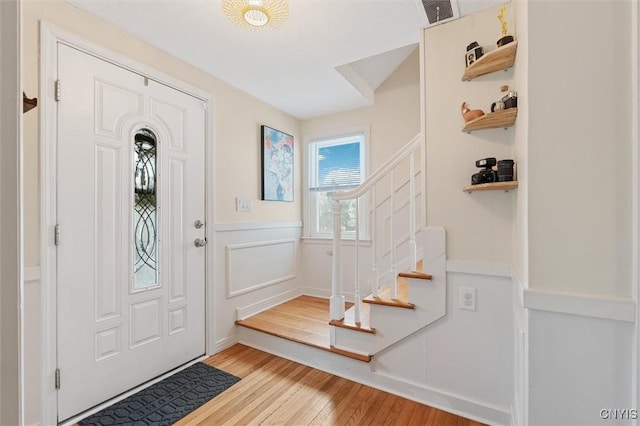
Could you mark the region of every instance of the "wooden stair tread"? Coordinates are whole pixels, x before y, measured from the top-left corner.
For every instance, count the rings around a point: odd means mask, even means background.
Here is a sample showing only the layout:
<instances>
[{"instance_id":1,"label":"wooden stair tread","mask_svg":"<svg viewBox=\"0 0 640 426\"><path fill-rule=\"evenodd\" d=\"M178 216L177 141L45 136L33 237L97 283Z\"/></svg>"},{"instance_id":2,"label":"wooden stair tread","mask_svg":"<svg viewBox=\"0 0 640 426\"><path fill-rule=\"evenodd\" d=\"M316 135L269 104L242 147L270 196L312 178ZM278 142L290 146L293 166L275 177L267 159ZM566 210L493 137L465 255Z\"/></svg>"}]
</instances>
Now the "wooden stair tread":
<instances>
[{"instance_id":1,"label":"wooden stair tread","mask_svg":"<svg viewBox=\"0 0 640 426\"><path fill-rule=\"evenodd\" d=\"M408 271L406 272L401 272L397 275L400 277L409 278L413 278L427 280L432 280L432 277L433 278L431 274L424 273L420 271Z\"/></svg>"},{"instance_id":2,"label":"wooden stair tread","mask_svg":"<svg viewBox=\"0 0 640 426\"><path fill-rule=\"evenodd\" d=\"M327 321L329 313L329 300L308 296L299 297L247 318L236 321L236 325L295 342L303 344L364 362L370 362L373 356L348 351L332 347L329 341L330 327Z\"/></svg>"},{"instance_id":3,"label":"wooden stair tread","mask_svg":"<svg viewBox=\"0 0 640 426\"><path fill-rule=\"evenodd\" d=\"M345 318L341 320L331 320L329 323L330 325L353 330L358 331L375 334L375 328L370 327L370 305L363 303L362 302L360 312L360 324L356 323L355 318L355 307L352 307L345 311Z\"/></svg>"},{"instance_id":4,"label":"wooden stair tread","mask_svg":"<svg viewBox=\"0 0 640 426\"><path fill-rule=\"evenodd\" d=\"M415 305L409 302L408 289L408 284L406 278L399 277L397 282L398 288L398 299L391 299L391 287L385 287L380 289L377 297L370 295L363 299L363 302L373 304L410 309L414 309Z\"/></svg>"}]
</instances>

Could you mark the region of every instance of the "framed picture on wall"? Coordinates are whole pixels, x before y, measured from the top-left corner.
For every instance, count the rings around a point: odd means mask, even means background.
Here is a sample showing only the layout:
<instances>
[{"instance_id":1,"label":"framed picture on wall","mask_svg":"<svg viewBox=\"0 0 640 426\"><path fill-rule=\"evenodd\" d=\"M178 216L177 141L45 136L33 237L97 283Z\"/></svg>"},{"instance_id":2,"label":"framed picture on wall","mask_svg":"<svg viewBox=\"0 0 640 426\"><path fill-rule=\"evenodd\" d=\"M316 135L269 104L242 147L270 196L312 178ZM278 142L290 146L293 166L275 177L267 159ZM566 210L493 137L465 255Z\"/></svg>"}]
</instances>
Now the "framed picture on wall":
<instances>
[{"instance_id":1,"label":"framed picture on wall","mask_svg":"<svg viewBox=\"0 0 640 426\"><path fill-rule=\"evenodd\" d=\"M262 124L261 129L262 175L262 200L271 201L286 201L291 202L295 199L293 193L294 187L294 157L293 153L294 145L294 137L288 134Z\"/></svg>"}]
</instances>

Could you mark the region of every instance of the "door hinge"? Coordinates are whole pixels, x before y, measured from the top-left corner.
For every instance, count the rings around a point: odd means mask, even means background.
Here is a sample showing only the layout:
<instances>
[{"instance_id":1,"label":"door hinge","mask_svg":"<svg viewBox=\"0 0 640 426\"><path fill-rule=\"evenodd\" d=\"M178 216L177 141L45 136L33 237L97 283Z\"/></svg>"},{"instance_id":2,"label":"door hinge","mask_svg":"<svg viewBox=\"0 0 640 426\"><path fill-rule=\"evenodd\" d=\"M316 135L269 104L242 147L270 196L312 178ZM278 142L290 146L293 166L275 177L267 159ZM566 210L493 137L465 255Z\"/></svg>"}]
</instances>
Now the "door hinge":
<instances>
[{"instance_id":1,"label":"door hinge","mask_svg":"<svg viewBox=\"0 0 640 426\"><path fill-rule=\"evenodd\" d=\"M60 86L61 86L60 80L56 80L55 82L54 91L54 97L56 102L60 101L61 95L61 90Z\"/></svg>"},{"instance_id":2,"label":"door hinge","mask_svg":"<svg viewBox=\"0 0 640 426\"><path fill-rule=\"evenodd\" d=\"M55 372L55 389L58 390L60 389L60 369L56 369Z\"/></svg>"},{"instance_id":3,"label":"door hinge","mask_svg":"<svg viewBox=\"0 0 640 426\"><path fill-rule=\"evenodd\" d=\"M58 224L56 224L54 228L54 245L58 246L60 243L60 231L61 233L60 225Z\"/></svg>"}]
</instances>

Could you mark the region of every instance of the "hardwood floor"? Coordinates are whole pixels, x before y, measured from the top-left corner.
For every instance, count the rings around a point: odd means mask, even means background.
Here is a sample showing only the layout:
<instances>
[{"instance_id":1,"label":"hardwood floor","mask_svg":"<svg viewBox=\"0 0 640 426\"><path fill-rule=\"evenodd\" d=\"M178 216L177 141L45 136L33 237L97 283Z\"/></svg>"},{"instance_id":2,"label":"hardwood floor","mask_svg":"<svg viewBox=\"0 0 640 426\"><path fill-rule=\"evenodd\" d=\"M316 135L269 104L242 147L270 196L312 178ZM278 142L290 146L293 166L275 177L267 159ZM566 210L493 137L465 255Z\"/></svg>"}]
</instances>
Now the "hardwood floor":
<instances>
[{"instance_id":1,"label":"hardwood floor","mask_svg":"<svg viewBox=\"0 0 640 426\"><path fill-rule=\"evenodd\" d=\"M242 380L177 423L177 425L391 425L434 425L455 426L482 425L476 422L335 376L243 345L238 344L207 359L206 363L237 376Z\"/></svg>"},{"instance_id":2,"label":"hardwood floor","mask_svg":"<svg viewBox=\"0 0 640 426\"><path fill-rule=\"evenodd\" d=\"M330 346L329 303L327 299L308 296L301 296L250 317L236 322L239 325L293 341L354 358L368 363L372 359L368 356L346 352ZM348 303L347 308L353 305Z\"/></svg>"}]
</instances>

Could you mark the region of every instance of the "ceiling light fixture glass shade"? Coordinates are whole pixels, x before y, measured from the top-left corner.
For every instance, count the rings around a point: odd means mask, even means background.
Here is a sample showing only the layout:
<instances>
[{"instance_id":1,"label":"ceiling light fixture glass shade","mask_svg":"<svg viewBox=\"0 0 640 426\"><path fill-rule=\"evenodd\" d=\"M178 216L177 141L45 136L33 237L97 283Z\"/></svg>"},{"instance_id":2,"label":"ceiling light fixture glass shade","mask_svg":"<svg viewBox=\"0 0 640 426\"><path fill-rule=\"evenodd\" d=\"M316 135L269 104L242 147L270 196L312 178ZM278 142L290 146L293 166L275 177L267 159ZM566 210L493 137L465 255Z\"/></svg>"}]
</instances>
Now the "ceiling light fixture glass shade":
<instances>
[{"instance_id":1,"label":"ceiling light fixture glass shade","mask_svg":"<svg viewBox=\"0 0 640 426\"><path fill-rule=\"evenodd\" d=\"M273 29L278 27L285 23L288 17L288 4L287 0L222 0L222 8L226 16L234 23L238 25L254 31L260 31Z\"/></svg>"}]
</instances>

